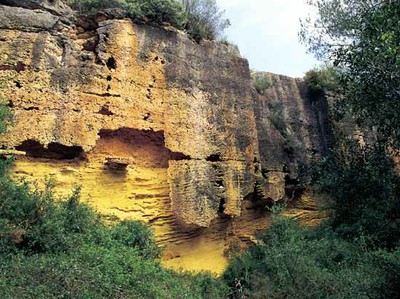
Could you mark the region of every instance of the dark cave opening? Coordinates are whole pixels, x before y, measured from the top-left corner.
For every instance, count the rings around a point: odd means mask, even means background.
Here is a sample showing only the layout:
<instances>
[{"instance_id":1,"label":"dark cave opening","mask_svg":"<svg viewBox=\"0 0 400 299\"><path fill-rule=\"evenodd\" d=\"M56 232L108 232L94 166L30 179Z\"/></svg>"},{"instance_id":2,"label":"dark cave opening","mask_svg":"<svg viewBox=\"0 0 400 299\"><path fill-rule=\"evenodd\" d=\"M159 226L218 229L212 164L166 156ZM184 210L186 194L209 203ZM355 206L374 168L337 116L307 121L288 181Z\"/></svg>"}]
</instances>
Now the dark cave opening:
<instances>
[{"instance_id":1,"label":"dark cave opening","mask_svg":"<svg viewBox=\"0 0 400 299\"><path fill-rule=\"evenodd\" d=\"M218 213L221 214L223 214L225 210L225 199L221 198L220 201L218 209Z\"/></svg>"},{"instance_id":2,"label":"dark cave opening","mask_svg":"<svg viewBox=\"0 0 400 299\"><path fill-rule=\"evenodd\" d=\"M102 106L100 110L96 113L107 116L111 116L115 114L111 111L110 110L108 106L107 105L103 105L105 106Z\"/></svg>"},{"instance_id":3,"label":"dark cave opening","mask_svg":"<svg viewBox=\"0 0 400 299\"><path fill-rule=\"evenodd\" d=\"M111 70L115 70L117 68L116 61L114 57L109 57L106 63L106 64L110 71Z\"/></svg>"},{"instance_id":4,"label":"dark cave opening","mask_svg":"<svg viewBox=\"0 0 400 299\"><path fill-rule=\"evenodd\" d=\"M164 131L143 130L128 128L121 128L116 130L101 130L99 133L100 138L97 142L96 146L93 151L94 153L102 155L106 157L114 157L125 160L130 161L136 165L154 168L168 168L168 161L173 160L188 160L190 157L181 153L172 151L166 147L165 142Z\"/></svg>"},{"instance_id":5,"label":"dark cave opening","mask_svg":"<svg viewBox=\"0 0 400 299\"><path fill-rule=\"evenodd\" d=\"M77 146L66 146L59 143L50 143L46 149L42 144L35 140L26 140L16 147L16 150L26 152L26 155L30 157L40 158L44 158L60 160L70 160L77 159L81 160L85 159L85 153L82 148L83 147Z\"/></svg>"},{"instance_id":6,"label":"dark cave opening","mask_svg":"<svg viewBox=\"0 0 400 299\"><path fill-rule=\"evenodd\" d=\"M300 198L304 191L304 189L301 185L299 179L295 178L294 179L292 178L287 174L285 177L285 193L288 198L292 200L296 200Z\"/></svg>"},{"instance_id":7,"label":"dark cave opening","mask_svg":"<svg viewBox=\"0 0 400 299\"><path fill-rule=\"evenodd\" d=\"M206 161L213 162L222 162L222 158L221 158L220 154L214 154L210 155L210 156L206 158Z\"/></svg>"}]
</instances>

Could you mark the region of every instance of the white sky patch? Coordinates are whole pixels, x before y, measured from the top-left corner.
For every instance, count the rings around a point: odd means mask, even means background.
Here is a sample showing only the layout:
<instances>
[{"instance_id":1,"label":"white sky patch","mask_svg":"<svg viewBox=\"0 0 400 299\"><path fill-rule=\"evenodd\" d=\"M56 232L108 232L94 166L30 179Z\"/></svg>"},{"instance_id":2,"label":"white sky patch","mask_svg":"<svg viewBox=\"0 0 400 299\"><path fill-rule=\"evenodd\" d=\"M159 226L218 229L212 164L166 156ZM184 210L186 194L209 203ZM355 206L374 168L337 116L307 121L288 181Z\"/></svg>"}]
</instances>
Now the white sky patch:
<instances>
[{"instance_id":1,"label":"white sky patch","mask_svg":"<svg viewBox=\"0 0 400 299\"><path fill-rule=\"evenodd\" d=\"M298 32L300 29L300 24L299 19L305 17L311 12L311 8L305 3L305 0L216 0L220 9L226 11L226 17L230 19L232 25L226 31L226 35L228 40L238 45L242 55L249 60L250 66L253 70L266 71L297 77L303 76L305 72L320 63L313 58L312 54L306 54L306 48L298 40Z\"/></svg>"}]
</instances>

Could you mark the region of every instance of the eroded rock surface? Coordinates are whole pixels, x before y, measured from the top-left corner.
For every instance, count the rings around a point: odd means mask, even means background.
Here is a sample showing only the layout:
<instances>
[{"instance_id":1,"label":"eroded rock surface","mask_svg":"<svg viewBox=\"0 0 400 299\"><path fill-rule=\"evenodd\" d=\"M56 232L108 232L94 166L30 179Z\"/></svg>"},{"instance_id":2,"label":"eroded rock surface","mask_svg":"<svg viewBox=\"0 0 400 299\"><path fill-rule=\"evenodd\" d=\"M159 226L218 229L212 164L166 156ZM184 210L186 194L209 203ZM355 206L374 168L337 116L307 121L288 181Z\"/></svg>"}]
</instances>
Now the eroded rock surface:
<instances>
[{"instance_id":1,"label":"eroded rock surface","mask_svg":"<svg viewBox=\"0 0 400 299\"><path fill-rule=\"evenodd\" d=\"M182 33L135 25L129 20L105 20L97 23L96 27L62 24L52 28L58 17L50 11L30 10L20 7L0 6L0 8L24 15L29 19L32 14L45 23L30 23L16 17L13 24L2 22L1 40L1 56L2 78L7 79L9 86L3 91L13 109L15 120L11 133L1 138L4 146L26 152L28 157L64 160L75 158L84 160L81 164L86 165L95 161L115 169L142 167L162 169L167 173L173 210L181 223L207 227L218 215L221 201L225 202L223 210L226 215L237 216L241 214L241 204L244 197L253 191L254 181L253 161L258 149L252 106L251 85L247 62L229 47L206 41L199 45ZM222 189L210 187L219 184L223 185ZM46 23L48 14L52 23ZM156 160L146 161L150 157L156 157ZM206 188L209 195L204 199ZM188 183L191 188L184 188Z\"/></svg>"},{"instance_id":2,"label":"eroded rock surface","mask_svg":"<svg viewBox=\"0 0 400 299\"><path fill-rule=\"evenodd\" d=\"M332 136L329 124L327 100L323 97L313 100L308 95L307 89L303 80L285 76L262 72L253 74L253 77L263 78L269 86L261 93L254 90L254 113L256 121L260 159L264 184L260 191L267 197L275 200L282 198L286 193L290 198L296 190L290 187L295 187L299 181L307 176L307 171L311 162L327 152L330 145Z\"/></svg>"},{"instance_id":3,"label":"eroded rock surface","mask_svg":"<svg viewBox=\"0 0 400 299\"><path fill-rule=\"evenodd\" d=\"M130 19L109 19L105 13L96 20L76 19L61 1L8 1L0 9L0 79L8 83L0 92L13 110L14 120L10 133L0 136L0 143L6 152L19 153L14 168L14 177L43 178L49 174L56 179L56 193L67 195L74 184L82 185L82 198L111 219L140 219L152 225L159 243L171 245L166 251L174 258L174 246L188 239L224 245L233 237L248 243L254 231L265 228L268 223L265 206L271 200L278 200L288 196L288 185L297 183L303 166L308 164L313 154L320 154L324 143L321 124L325 121L325 112L308 100L304 85L300 80L272 74L262 74L270 83L270 88L261 95L253 86L247 61L232 47L209 41L197 43L181 32L133 24Z\"/></svg>"}]
</instances>

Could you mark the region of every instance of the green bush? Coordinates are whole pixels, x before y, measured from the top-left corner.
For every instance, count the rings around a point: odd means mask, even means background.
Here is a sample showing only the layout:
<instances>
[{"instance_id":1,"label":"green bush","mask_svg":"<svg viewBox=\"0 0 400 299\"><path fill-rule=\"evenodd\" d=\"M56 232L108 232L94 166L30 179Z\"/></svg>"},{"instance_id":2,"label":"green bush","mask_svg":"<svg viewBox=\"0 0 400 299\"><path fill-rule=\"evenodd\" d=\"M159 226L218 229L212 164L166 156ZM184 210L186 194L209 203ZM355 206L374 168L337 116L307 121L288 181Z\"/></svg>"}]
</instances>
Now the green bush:
<instances>
[{"instance_id":1,"label":"green bush","mask_svg":"<svg viewBox=\"0 0 400 299\"><path fill-rule=\"evenodd\" d=\"M379 298L382 294L382 290L386 288L386 293L399 295L394 285L388 291L389 281L393 283L400 273L396 256L385 251L383 259L365 250L362 241L355 243L348 242L337 237L327 225L316 230L305 229L298 226L294 220L283 218L274 219L273 225L267 233L259 238L259 244L253 247L242 256L233 260L224 274L224 278L231 288L231 294L233 298L352 298ZM393 270L390 276L385 271L389 268ZM384 262L388 262L385 268L381 266Z\"/></svg>"},{"instance_id":2,"label":"green bush","mask_svg":"<svg viewBox=\"0 0 400 299\"><path fill-rule=\"evenodd\" d=\"M328 91L334 91L338 89L339 83L339 71L332 67L322 67L320 68L316 68L309 71L305 75L304 79L308 88L309 95L312 99L316 99L324 94Z\"/></svg>"},{"instance_id":3,"label":"green bush","mask_svg":"<svg viewBox=\"0 0 400 299\"><path fill-rule=\"evenodd\" d=\"M177 28L182 29L184 19L182 7L179 2L172 0L113 0L109 1L97 0L70 0L69 3L72 8L83 14L93 15L104 9L113 8L121 9L126 12L127 16L131 18L136 22L148 22L157 25L163 25L164 23L168 23Z\"/></svg>"},{"instance_id":4,"label":"green bush","mask_svg":"<svg viewBox=\"0 0 400 299\"><path fill-rule=\"evenodd\" d=\"M377 145L361 147L355 142L346 141L336 148L329 157L322 161L319 169L316 173L318 184L318 191L331 194L335 200L333 224L334 229L343 236L351 240L363 233L368 239L369 245L374 246L392 248L397 245L400 240L400 175L394 171L395 165L391 157L389 157L385 150Z\"/></svg>"},{"instance_id":5,"label":"green bush","mask_svg":"<svg viewBox=\"0 0 400 299\"><path fill-rule=\"evenodd\" d=\"M138 248L140 255L146 258L153 259L157 259L161 257L161 249L158 247L153 238L153 234L151 230L138 221L122 221L117 224L113 229L112 234L112 239L117 241L129 247Z\"/></svg>"},{"instance_id":6,"label":"green bush","mask_svg":"<svg viewBox=\"0 0 400 299\"><path fill-rule=\"evenodd\" d=\"M195 275L175 272L171 270L166 270L152 260L143 258L132 248L115 243L104 246L82 246L68 253L52 254L15 255L5 258L0 257L0 287L0 298L8 299L39 298L47 299L52 298L105 298L185 298L189 299L196 298L224 298L225 286L209 275L203 274Z\"/></svg>"},{"instance_id":7,"label":"green bush","mask_svg":"<svg viewBox=\"0 0 400 299\"><path fill-rule=\"evenodd\" d=\"M10 110L7 105L7 101L2 97L0 95L0 134L5 133L7 129L7 127L10 122L12 118L12 116L10 112ZM0 90L4 88L6 86L6 82L0 80Z\"/></svg>"},{"instance_id":8,"label":"green bush","mask_svg":"<svg viewBox=\"0 0 400 299\"><path fill-rule=\"evenodd\" d=\"M230 26L230 21L224 18L225 11L221 11L218 6L215 0L180 0L183 6L186 19L185 25L185 29L195 40L199 40L203 38L211 40L217 39L221 37L224 30Z\"/></svg>"},{"instance_id":9,"label":"green bush","mask_svg":"<svg viewBox=\"0 0 400 299\"><path fill-rule=\"evenodd\" d=\"M27 183L16 184L7 177L3 177L0 181L0 205L2 208L0 211L0 231L2 232L1 243L3 244L2 249L7 248L22 251L26 253L53 252L62 252L70 250L84 241L84 236L90 233L96 226L100 226L100 220L90 208L82 204L78 204L79 197L79 193L77 189L72 196L65 201L55 202L52 190L52 182L48 181L45 189L41 191L37 189L31 191Z\"/></svg>"},{"instance_id":10,"label":"green bush","mask_svg":"<svg viewBox=\"0 0 400 299\"><path fill-rule=\"evenodd\" d=\"M271 84L268 79L261 75L257 75L253 78L254 86L259 94L264 95L265 95L267 91L271 86Z\"/></svg>"},{"instance_id":11,"label":"green bush","mask_svg":"<svg viewBox=\"0 0 400 299\"><path fill-rule=\"evenodd\" d=\"M9 123L10 117L10 112L8 107L2 103L0 101L0 134L6 132L7 126L8 121Z\"/></svg>"}]
</instances>

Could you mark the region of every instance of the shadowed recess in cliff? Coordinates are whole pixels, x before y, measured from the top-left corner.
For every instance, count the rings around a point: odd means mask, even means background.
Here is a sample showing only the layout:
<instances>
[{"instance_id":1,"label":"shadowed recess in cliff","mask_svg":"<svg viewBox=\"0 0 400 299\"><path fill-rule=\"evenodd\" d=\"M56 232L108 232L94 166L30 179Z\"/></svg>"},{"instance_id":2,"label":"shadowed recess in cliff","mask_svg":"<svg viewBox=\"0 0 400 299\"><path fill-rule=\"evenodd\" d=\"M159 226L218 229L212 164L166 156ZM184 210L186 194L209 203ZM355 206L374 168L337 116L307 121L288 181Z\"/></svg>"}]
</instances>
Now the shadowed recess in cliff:
<instances>
[{"instance_id":1,"label":"shadowed recess in cliff","mask_svg":"<svg viewBox=\"0 0 400 299\"><path fill-rule=\"evenodd\" d=\"M82 160L86 157L82 147L78 146L66 146L59 143L51 143L46 147L37 141L33 140L26 140L16 147L16 150L20 151L25 152L27 156L38 158L44 158L60 160L67 160L78 159Z\"/></svg>"},{"instance_id":2,"label":"shadowed recess in cliff","mask_svg":"<svg viewBox=\"0 0 400 299\"><path fill-rule=\"evenodd\" d=\"M183 154L170 151L165 145L164 131L141 130L130 128L121 128L116 130L101 130L99 133L100 138L97 142L96 146L93 150L93 154L124 159L129 159L131 164L145 167L158 168L168 168L168 160L187 160L191 158Z\"/></svg>"}]
</instances>

